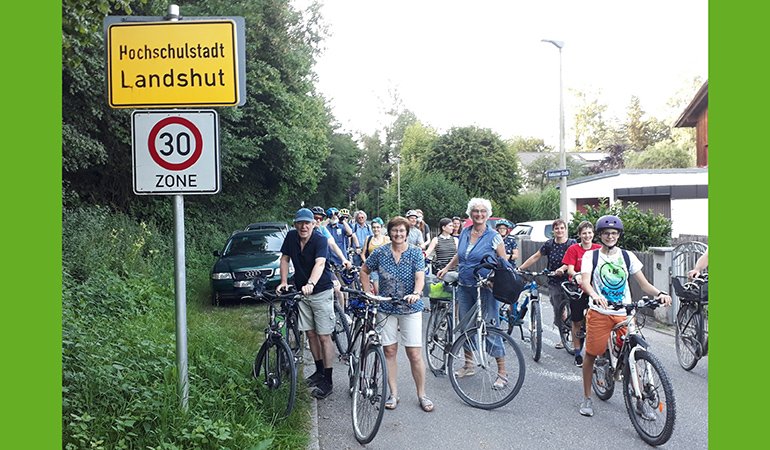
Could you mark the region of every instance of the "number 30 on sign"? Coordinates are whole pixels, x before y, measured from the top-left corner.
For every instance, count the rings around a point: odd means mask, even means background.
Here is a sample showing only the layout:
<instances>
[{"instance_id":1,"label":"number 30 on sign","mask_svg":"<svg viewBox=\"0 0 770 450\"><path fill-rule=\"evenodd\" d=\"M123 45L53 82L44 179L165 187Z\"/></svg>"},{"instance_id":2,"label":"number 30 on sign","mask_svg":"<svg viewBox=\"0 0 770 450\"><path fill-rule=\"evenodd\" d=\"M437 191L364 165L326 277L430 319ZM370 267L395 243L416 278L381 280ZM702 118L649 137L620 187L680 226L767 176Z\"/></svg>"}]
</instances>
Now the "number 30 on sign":
<instances>
[{"instance_id":1,"label":"number 30 on sign","mask_svg":"<svg viewBox=\"0 0 770 450\"><path fill-rule=\"evenodd\" d=\"M218 127L218 116L215 110L186 110L182 112L175 110L150 110L146 111L135 111L132 116L133 182L134 192L139 195L206 194L214 194L220 191L220 181Z\"/></svg>"}]
</instances>

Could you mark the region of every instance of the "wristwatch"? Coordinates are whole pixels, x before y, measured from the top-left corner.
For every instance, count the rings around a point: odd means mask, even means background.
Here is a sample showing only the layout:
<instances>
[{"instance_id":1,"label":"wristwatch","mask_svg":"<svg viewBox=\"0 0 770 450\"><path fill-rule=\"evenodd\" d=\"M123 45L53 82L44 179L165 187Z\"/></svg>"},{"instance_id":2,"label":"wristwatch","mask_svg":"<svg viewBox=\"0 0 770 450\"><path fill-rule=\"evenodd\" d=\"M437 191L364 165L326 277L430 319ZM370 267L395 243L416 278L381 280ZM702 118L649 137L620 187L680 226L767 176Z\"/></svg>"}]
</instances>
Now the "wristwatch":
<instances>
[{"instance_id":1,"label":"wristwatch","mask_svg":"<svg viewBox=\"0 0 770 450\"><path fill-rule=\"evenodd\" d=\"M316 284L313 282L309 281L305 284L310 285L312 285L314 288Z\"/></svg>"}]
</instances>

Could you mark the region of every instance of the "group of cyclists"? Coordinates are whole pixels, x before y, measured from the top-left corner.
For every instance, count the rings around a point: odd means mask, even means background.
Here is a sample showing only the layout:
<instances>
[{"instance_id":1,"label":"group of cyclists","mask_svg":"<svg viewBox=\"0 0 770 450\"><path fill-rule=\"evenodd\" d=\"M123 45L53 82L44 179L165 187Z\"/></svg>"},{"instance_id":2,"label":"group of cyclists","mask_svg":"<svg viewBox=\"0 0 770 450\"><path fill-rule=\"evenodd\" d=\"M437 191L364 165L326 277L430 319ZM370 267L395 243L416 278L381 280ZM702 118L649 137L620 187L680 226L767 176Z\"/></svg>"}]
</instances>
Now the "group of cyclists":
<instances>
[{"instance_id":1,"label":"group of cyclists","mask_svg":"<svg viewBox=\"0 0 770 450\"><path fill-rule=\"evenodd\" d=\"M282 247L280 291L288 289L288 265L291 260L295 270L294 286L306 296L300 304L300 330L306 333L317 370L306 379L314 397L324 399L332 392L332 362L335 356L330 336L334 327L333 300L343 301L340 286L326 260L344 268L359 266L362 290L405 300L401 305L381 308L381 335L387 363L390 392L385 407L392 410L399 405L396 354L399 342L405 347L415 385L419 407L429 413L435 406L425 391L425 367L421 350L423 345L422 317L427 257L436 276L441 279L450 271L458 271L459 281L456 295L460 317L474 306L479 291L485 321L499 327L498 303L490 288L476 290L473 272L486 257L500 258L514 267L518 254L516 240L509 234L514 225L506 220L496 221L494 230L488 223L492 211L491 202L482 198L472 198L468 203L466 213L473 223L464 229L460 217L444 218L439 221L439 234L432 237L420 210L412 209L385 222L377 217L368 222L366 212L357 211L352 215L345 209L313 207L297 210L294 220L294 229L289 231ZM632 276L644 292L655 297L662 305L671 305L671 297L648 282L641 270L643 265L634 254L618 248L617 244L624 230L621 219L611 214L598 219L595 224L585 221L578 225L579 242L567 236L567 223L559 218L553 222L554 237L520 265L523 271L543 257L547 257L547 267L555 276L549 279L549 297L555 312L563 301L569 301L574 337L575 365L582 367L583 394L578 413L592 417L591 382L593 361L606 350L608 337L613 326L625 318L625 311L612 308L612 304L631 304L629 280ZM572 278L581 287L583 294L579 299L567 298L560 283ZM493 386L503 390L506 385L505 357L501 354L498 358L498 377ZM458 378L474 376L472 360L455 373ZM586 330L584 343L577 332L584 319ZM554 314L554 324L560 328L559 318ZM560 341L555 348L563 348Z\"/></svg>"}]
</instances>

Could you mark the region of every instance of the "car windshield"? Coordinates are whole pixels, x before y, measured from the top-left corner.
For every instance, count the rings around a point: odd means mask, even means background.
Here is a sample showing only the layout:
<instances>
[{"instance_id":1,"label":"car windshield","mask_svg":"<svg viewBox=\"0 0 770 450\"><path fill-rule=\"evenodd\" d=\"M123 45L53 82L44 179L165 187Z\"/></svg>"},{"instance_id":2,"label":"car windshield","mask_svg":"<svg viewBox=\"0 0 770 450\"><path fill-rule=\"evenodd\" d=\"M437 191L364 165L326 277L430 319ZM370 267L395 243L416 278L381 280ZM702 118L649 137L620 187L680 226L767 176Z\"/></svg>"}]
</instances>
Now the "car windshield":
<instances>
[{"instance_id":1,"label":"car windshield","mask_svg":"<svg viewBox=\"0 0 770 450\"><path fill-rule=\"evenodd\" d=\"M528 225L516 225L510 234L513 235L526 235L530 234L533 227Z\"/></svg>"},{"instance_id":2,"label":"car windshield","mask_svg":"<svg viewBox=\"0 0 770 450\"><path fill-rule=\"evenodd\" d=\"M271 252L279 252L284 238L277 232L273 234L260 234L235 236L229 241L224 252L225 256L244 254L249 254Z\"/></svg>"}]
</instances>

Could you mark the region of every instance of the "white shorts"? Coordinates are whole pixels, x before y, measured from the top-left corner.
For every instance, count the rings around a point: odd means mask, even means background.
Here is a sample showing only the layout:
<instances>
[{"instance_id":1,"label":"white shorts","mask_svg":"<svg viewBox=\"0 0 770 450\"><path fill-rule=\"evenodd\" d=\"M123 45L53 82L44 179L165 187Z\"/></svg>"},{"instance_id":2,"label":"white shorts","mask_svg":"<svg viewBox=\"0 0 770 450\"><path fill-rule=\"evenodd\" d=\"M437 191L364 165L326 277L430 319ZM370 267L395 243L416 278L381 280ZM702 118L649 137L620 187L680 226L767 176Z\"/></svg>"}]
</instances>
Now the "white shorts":
<instances>
[{"instance_id":1,"label":"white shorts","mask_svg":"<svg viewBox=\"0 0 770 450\"><path fill-rule=\"evenodd\" d=\"M378 312L378 318L379 330L381 337L381 342L383 346L395 344L399 342L399 334L401 343L406 347L423 347L422 318L422 312L403 315L389 315Z\"/></svg>"}]
</instances>

